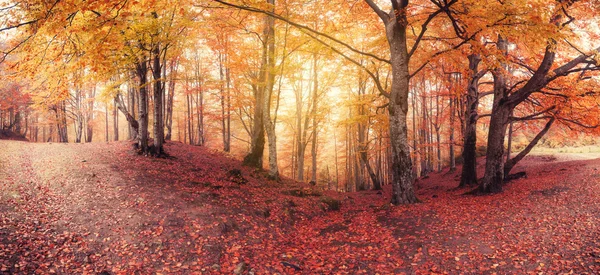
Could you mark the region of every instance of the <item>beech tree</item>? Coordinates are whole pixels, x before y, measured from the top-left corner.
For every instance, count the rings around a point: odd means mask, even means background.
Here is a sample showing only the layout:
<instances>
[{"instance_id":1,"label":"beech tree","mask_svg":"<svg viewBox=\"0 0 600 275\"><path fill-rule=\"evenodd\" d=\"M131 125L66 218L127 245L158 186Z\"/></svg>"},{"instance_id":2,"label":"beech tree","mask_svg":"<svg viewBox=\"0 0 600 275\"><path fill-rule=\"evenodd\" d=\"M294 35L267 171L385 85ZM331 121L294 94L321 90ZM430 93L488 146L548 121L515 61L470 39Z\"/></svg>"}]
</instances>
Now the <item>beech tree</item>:
<instances>
[{"instance_id":1,"label":"beech tree","mask_svg":"<svg viewBox=\"0 0 600 275\"><path fill-rule=\"evenodd\" d=\"M514 62L528 70L528 76L516 82L511 88L508 83L507 65L499 66L493 70L494 82L494 102L491 114L486 157L486 170L483 180L480 184L479 191L486 193L501 192L505 174L504 155L505 151L504 144L507 126L512 119L524 119L522 118L511 118L514 109L527 100L536 92L546 93L548 87L562 78L577 73L585 74L586 71L593 71L598 69L593 52L598 52L600 48L596 48L590 51L582 51L576 48L578 53L576 57L559 60L557 57L560 51L566 48L574 48L567 38L565 45L559 45L558 41L553 36L565 31L568 25L573 23L574 19L569 13L578 11L572 9L585 7L585 1L558 1L551 7L552 12L546 28L548 32L542 58L538 61L537 67L530 66L518 59ZM509 42L504 36L498 35L496 46L499 52L506 56ZM532 114L529 118L552 113L554 108L550 107L541 112ZM524 156L519 154L512 160L508 160L509 170ZM540 139L535 137L530 144L535 145ZM552 125L555 119L549 118L548 127ZM543 129L539 134L544 135L548 130ZM502 65L509 61L501 61ZM557 61L562 63L557 65Z\"/></svg>"}]
</instances>

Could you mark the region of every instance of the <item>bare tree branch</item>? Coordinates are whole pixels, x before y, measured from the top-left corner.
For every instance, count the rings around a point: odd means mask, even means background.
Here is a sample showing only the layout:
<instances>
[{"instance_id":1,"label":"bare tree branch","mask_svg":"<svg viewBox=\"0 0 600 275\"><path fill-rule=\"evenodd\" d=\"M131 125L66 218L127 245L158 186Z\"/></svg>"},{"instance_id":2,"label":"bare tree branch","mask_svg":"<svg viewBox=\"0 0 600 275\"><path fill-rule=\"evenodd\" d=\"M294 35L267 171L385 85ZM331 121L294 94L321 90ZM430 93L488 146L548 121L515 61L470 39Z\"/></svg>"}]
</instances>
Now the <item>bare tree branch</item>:
<instances>
[{"instance_id":1,"label":"bare tree branch","mask_svg":"<svg viewBox=\"0 0 600 275\"><path fill-rule=\"evenodd\" d=\"M271 11L262 10L257 8L229 3L225 1L221 0L212 0L224 5L248 11L267 15L279 20L286 22L291 25L298 28L315 34L316 35L324 37L333 41L358 54L364 55L386 63L391 64L390 60L385 59L377 56L373 54L361 51L342 41L333 37L333 36L327 34L313 29L309 27L292 21Z\"/></svg>"},{"instance_id":2,"label":"bare tree branch","mask_svg":"<svg viewBox=\"0 0 600 275\"><path fill-rule=\"evenodd\" d=\"M374 0L364 0L379 17L385 24L389 19L389 15L381 10L373 1Z\"/></svg>"}]
</instances>

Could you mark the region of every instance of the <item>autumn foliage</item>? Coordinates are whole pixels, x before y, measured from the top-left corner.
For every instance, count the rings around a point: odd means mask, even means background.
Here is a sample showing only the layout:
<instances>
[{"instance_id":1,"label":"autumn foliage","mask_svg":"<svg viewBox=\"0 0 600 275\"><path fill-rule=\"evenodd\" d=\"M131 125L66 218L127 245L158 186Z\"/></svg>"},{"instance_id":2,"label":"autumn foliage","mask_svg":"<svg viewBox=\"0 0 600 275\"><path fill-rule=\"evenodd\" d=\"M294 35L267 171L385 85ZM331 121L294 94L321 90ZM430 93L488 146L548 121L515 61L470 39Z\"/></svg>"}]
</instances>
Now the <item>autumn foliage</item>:
<instances>
[{"instance_id":1,"label":"autumn foliage","mask_svg":"<svg viewBox=\"0 0 600 275\"><path fill-rule=\"evenodd\" d=\"M28 1L0 1L0 138L32 142L2 142L0 210L7 210L0 221L0 273L220 273L229 274L302 273L376 274L381 273L598 273L596 216L596 160L582 161L595 147L600 124L598 18L599 0L520 1L425 0L357 1L240 0ZM563 154L566 147L586 146L576 156ZM558 156L539 155L540 150L549 150Z\"/></svg>"}]
</instances>

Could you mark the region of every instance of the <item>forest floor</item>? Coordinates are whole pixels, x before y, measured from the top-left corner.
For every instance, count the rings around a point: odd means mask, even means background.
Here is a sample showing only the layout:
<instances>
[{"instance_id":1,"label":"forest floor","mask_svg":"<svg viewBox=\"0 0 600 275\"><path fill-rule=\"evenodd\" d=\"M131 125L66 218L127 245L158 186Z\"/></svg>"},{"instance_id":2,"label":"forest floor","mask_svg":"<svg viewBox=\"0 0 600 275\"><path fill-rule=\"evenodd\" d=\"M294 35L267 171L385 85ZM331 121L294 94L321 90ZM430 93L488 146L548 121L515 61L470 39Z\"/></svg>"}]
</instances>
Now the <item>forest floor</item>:
<instances>
[{"instance_id":1,"label":"forest floor","mask_svg":"<svg viewBox=\"0 0 600 275\"><path fill-rule=\"evenodd\" d=\"M128 142L81 144L41 144L0 140L0 274L365 274L599 274L600 267L600 160L571 160L578 158L544 155L529 156L515 171L527 170L527 177L509 182L503 193L487 196L462 195L467 190L455 190L459 173L437 173L417 182L417 193L423 203L394 207L389 204L391 190L350 193L323 192L288 180L279 183L267 181L263 172L243 167L234 158L202 148L172 142L165 147L173 158L157 159L136 155ZM337 199L342 203L340 209L335 211Z\"/></svg>"}]
</instances>

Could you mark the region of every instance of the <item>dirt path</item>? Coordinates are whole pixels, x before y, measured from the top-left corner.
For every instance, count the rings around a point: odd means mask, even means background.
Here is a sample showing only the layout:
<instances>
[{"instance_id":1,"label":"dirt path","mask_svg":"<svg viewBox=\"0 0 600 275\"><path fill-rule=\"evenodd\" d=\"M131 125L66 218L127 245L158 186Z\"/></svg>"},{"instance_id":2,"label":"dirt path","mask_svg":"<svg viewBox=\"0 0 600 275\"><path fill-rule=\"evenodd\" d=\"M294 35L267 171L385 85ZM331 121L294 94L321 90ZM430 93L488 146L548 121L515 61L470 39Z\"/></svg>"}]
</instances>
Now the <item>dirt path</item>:
<instances>
[{"instance_id":1,"label":"dirt path","mask_svg":"<svg viewBox=\"0 0 600 275\"><path fill-rule=\"evenodd\" d=\"M232 158L200 148L173 143L166 147L174 159L145 158L131 153L128 143L66 144L37 144L0 140L0 274L168 274L232 274L237 268L244 274L490 274L562 273L598 274L600 268L600 160L563 161L537 156L525 160L515 171L526 170L528 177L510 182L501 194L479 197L463 196L464 190L452 189L458 184L456 174L438 173L418 182L418 195L424 203L409 206L389 207L389 185L384 192L338 193L312 190L288 181L281 184L267 181L261 172L242 167ZM328 211L323 201L328 197L340 199L340 211ZM230 174L240 168L243 179Z\"/></svg>"},{"instance_id":2,"label":"dirt path","mask_svg":"<svg viewBox=\"0 0 600 275\"><path fill-rule=\"evenodd\" d=\"M185 267L198 262L197 249L189 243L179 243L182 238L191 238L184 226L184 219L189 220L188 213L195 213L194 225L203 226L214 219L201 219L215 214L209 209L202 209L192 201L181 201L186 194L164 185L158 186L151 182L141 182L139 177L129 171L124 171L105 158L114 154L115 147L108 147L109 151L101 151L89 145L43 144L33 144L22 142L9 142L0 140L0 195L0 207L2 211L0 229L0 271L6 273L28 273L32 271L43 273L96 273L108 270L128 270L132 267L140 271L158 269L168 266ZM158 252L154 259L144 262L143 256ZM164 229L173 227L180 229L164 233ZM216 232L204 231L207 236ZM161 250L168 251L164 256Z\"/></svg>"},{"instance_id":3,"label":"dirt path","mask_svg":"<svg viewBox=\"0 0 600 275\"><path fill-rule=\"evenodd\" d=\"M271 245L263 242L263 237L280 243L293 228L295 221L306 216L324 213L318 205L311 205L308 198L289 198L278 188L265 187L260 174L247 169L243 172L250 181L240 186L240 179L228 174L233 169L242 169L238 162L196 147L171 145L170 149L177 157L173 159L160 159L148 158L134 154L126 142L106 144L38 144L0 140L0 216L0 274L60 273L71 274L108 272L112 274L229 274L242 263L242 255L254 255L275 261L278 266L270 269L284 271L276 252L259 254ZM295 212L294 207L305 207L302 211ZM246 273L253 270L247 267Z\"/></svg>"}]
</instances>

